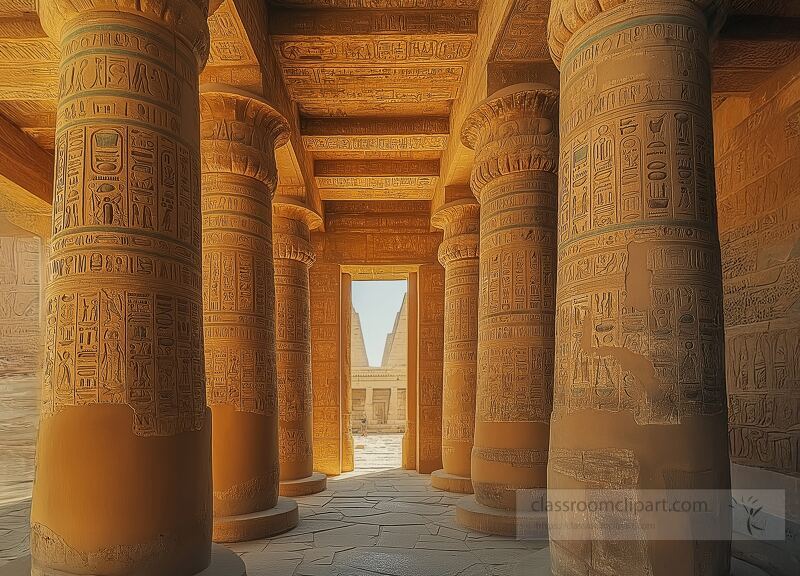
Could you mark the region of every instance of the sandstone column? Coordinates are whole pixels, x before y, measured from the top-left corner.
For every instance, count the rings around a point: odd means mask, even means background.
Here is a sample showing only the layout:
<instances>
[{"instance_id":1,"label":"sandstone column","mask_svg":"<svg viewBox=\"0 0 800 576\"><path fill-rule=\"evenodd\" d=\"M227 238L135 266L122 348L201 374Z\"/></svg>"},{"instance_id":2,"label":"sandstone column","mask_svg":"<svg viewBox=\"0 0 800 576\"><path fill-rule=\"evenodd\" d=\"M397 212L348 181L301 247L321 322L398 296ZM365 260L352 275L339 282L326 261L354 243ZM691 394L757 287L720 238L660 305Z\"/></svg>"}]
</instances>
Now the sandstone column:
<instances>
[{"instance_id":1,"label":"sandstone column","mask_svg":"<svg viewBox=\"0 0 800 576\"><path fill-rule=\"evenodd\" d=\"M288 125L285 119L261 98L226 86L203 86L201 103L203 250L203 293L208 401L213 414L214 541L231 542L261 538L291 529L299 519L295 501L279 497L278 415L275 330L275 296L272 239L272 197L278 181L274 150L288 141Z\"/></svg>"},{"instance_id":2,"label":"sandstone column","mask_svg":"<svg viewBox=\"0 0 800 576\"><path fill-rule=\"evenodd\" d=\"M309 268L315 260L315 253L310 241L310 229L318 227L321 223L320 217L297 201L287 198L274 204L273 235L273 248L275 271L276 313L277 383L279 415L280 493L284 496L298 496L316 493L326 489L326 475L313 472L313 405L311 371L311 350Z\"/></svg>"},{"instance_id":3,"label":"sandstone column","mask_svg":"<svg viewBox=\"0 0 800 576\"><path fill-rule=\"evenodd\" d=\"M417 470L417 418L418 396L418 355L419 333L419 272L410 272L408 276L408 285L407 292L408 296L407 359L407 417L406 428L402 441L402 467L407 470Z\"/></svg>"},{"instance_id":4,"label":"sandstone column","mask_svg":"<svg viewBox=\"0 0 800 576\"><path fill-rule=\"evenodd\" d=\"M442 453L443 469L433 472L431 482L433 487L452 492L472 493L471 471L471 455L473 444L477 371L477 322L479 279L479 206L474 199L462 199L445 204L433 215L432 224L444 231L444 238L439 249L439 259L445 270L444 365L442 411Z\"/></svg>"},{"instance_id":5,"label":"sandstone column","mask_svg":"<svg viewBox=\"0 0 800 576\"><path fill-rule=\"evenodd\" d=\"M573 0L553 1L549 30L550 48L561 71L561 146L556 378L548 489L618 489L635 498L645 489L727 489L729 485L723 346L721 263L717 230L712 127L709 44L723 2L712 0L674 0L594 3L590 8ZM637 515L594 515L585 519L591 538L573 542L569 532L551 532L553 574L573 575L578 565L583 573L641 575L691 574L728 575L729 545L725 542L692 541L691 526L684 526L687 541L652 541L648 531L637 541L620 541L605 529L613 521L642 531ZM724 498L717 523L726 528L728 499ZM565 520L562 515L551 514L551 524Z\"/></svg>"},{"instance_id":6,"label":"sandstone column","mask_svg":"<svg viewBox=\"0 0 800 576\"><path fill-rule=\"evenodd\" d=\"M341 274L340 349L339 367L340 373L341 423L342 427L341 432L342 443L341 448L341 473L351 472L355 469L354 454L354 439L352 433L352 368L351 364L352 300L352 275L348 273Z\"/></svg>"},{"instance_id":7,"label":"sandstone column","mask_svg":"<svg viewBox=\"0 0 800 576\"><path fill-rule=\"evenodd\" d=\"M211 423L205 395L202 323L198 76L208 53L207 2L200 0L167 0L157 3L57 0L39 1L41 24L61 50L52 227L45 306L46 342L36 476L31 517L32 574L116 575L146 572L153 576L191 575L209 566L211 546Z\"/></svg>"},{"instance_id":8,"label":"sandstone column","mask_svg":"<svg viewBox=\"0 0 800 576\"><path fill-rule=\"evenodd\" d=\"M545 487L552 391L554 344L557 185L556 168L558 142L556 124L558 92L542 84L513 85L496 93L474 111L462 130L462 141L477 152L470 183L480 202L480 294L478 308L478 371L474 444L471 463L472 484L476 496L463 499L458 505L457 519L464 525L480 531L501 534L515 534L516 489Z\"/></svg>"}]
</instances>

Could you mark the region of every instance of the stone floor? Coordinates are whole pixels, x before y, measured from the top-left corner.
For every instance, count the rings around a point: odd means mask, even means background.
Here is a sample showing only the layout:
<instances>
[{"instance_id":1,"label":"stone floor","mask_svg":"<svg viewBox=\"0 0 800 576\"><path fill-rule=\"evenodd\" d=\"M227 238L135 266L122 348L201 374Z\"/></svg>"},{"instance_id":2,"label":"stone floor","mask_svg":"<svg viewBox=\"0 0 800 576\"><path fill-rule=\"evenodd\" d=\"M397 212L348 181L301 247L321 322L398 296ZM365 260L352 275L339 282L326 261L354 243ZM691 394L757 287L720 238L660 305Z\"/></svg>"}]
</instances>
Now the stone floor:
<instances>
[{"instance_id":1,"label":"stone floor","mask_svg":"<svg viewBox=\"0 0 800 576\"><path fill-rule=\"evenodd\" d=\"M463 529L456 524L454 505L460 496L431 489L429 477L399 469L402 435L355 435L356 470L341 477L329 479L328 490L317 495L298 498L301 520L297 528L276 538L232 545L231 549L240 554L246 563L249 576L535 576L548 573L542 552L545 542L518 542L510 539L487 536ZM30 504L28 484L26 498L0 506L0 564L29 553L28 520Z\"/></svg>"}]
</instances>

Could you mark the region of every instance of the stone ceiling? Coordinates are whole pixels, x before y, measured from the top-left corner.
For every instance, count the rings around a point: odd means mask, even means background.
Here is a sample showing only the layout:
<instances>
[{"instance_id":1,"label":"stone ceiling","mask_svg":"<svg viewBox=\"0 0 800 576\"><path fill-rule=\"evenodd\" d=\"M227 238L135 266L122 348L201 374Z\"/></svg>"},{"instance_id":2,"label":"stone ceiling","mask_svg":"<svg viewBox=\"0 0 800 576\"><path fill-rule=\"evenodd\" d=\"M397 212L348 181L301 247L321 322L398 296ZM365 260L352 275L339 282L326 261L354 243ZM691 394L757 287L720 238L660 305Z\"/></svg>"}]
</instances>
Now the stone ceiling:
<instances>
[{"instance_id":1,"label":"stone ceiling","mask_svg":"<svg viewBox=\"0 0 800 576\"><path fill-rule=\"evenodd\" d=\"M266 97L289 118L293 133L289 145L277 152L281 178L278 195L304 199L314 210L323 211L323 200L394 199L433 201L434 206L465 194L474 153L463 146L457 136L466 115L490 92L515 82L558 81L544 40L550 0L225 0L209 21L212 38L211 57L200 81L234 85ZM47 154L53 154L58 50L39 26L35 0L0 0L0 115L8 124L0 133L0 167L4 148L33 146ZM714 52L714 100L745 95L775 70L800 56L800 3L795 0L733 0L733 10Z\"/></svg>"}]
</instances>

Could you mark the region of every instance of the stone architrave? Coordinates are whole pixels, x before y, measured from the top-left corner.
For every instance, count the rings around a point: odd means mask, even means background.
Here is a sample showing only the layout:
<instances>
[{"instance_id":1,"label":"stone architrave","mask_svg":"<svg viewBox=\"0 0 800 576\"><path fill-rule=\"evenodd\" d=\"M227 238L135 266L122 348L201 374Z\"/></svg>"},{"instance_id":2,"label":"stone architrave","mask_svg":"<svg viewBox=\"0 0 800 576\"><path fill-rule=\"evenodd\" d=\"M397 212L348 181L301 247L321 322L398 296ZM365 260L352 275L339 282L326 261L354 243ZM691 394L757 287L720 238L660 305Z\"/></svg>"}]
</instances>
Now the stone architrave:
<instances>
[{"instance_id":1,"label":"stone architrave","mask_svg":"<svg viewBox=\"0 0 800 576\"><path fill-rule=\"evenodd\" d=\"M272 223L272 201L278 178L274 149L288 142L288 123L274 108L257 96L225 86L204 85L201 94L202 205L203 227L203 291L205 348L208 400L214 419L213 433L214 541L233 542L266 537L291 529L299 520L295 501L279 496L278 411L275 330L275 298Z\"/></svg>"},{"instance_id":2,"label":"stone architrave","mask_svg":"<svg viewBox=\"0 0 800 576\"><path fill-rule=\"evenodd\" d=\"M341 473L352 472L355 468L354 438L352 432L352 369L351 365L352 295L352 275L347 273L341 273L340 337L339 356L341 412Z\"/></svg>"},{"instance_id":3,"label":"stone architrave","mask_svg":"<svg viewBox=\"0 0 800 576\"><path fill-rule=\"evenodd\" d=\"M512 85L492 95L469 116L462 131L462 141L477 152L470 183L480 202L480 282L478 312L478 367L474 445L470 464L474 496L463 498L456 509L459 523L482 532L511 535L516 533L516 503L517 489L545 488L553 378L557 204L557 129L558 91L544 84Z\"/></svg>"},{"instance_id":4,"label":"stone architrave","mask_svg":"<svg viewBox=\"0 0 800 576\"><path fill-rule=\"evenodd\" d=\"M729 489L721 260L716 217L709 44L723 15L724 1L687 0L586 3L573 0L554 0L549 25L550 50L561 70L559 252L557 308L557 369L547 490L578 489L619 490L635 500L643 490ZM694 538L685 518L674 518L688 537L668 542L648 531L638 515L621 513L613 516L599 514L583 520L591 537L573 538L569 531L550 532L553 574L564 576L581 572L638 576L669 573L717 576L729 573L730 542ZM722 496L716 523L727 537L729 499ZM617 537L607 526L624 525L639 538ZM550 513L551 525L575 519L564 513Z\"/></svg>"},{"instance_id":5,"label":"stone architrave","mask_svg":"<svg viewBox=\"0 0 800 576\"><path fill-rule=\"evenodd\" d=\"M277 198L274 204L273 217L273 249L275 270L277 382L279 416L280 492L282 496L298 496L316 493L326 489L327 475L313 471L313 397L312 392L309 269L315 259L315 253L310 241L310 230L320 226L323 222L317 214L293 198Z\"/></svg>"},{"instance_id":6,"label":"stone architrave","mask_svg":"<svg viewBox=\"0 0 800 576\"><path fill-rule=\"evenodd\" d=\"M60 49L54 188L45 309L45 354L31 522L32 575L100 574L110 576L144 571L153 576L186 576L204 571L211 564L211 419L206 400L203 353L198 77L208 54L207 0L166 0L159 2L88 0L40 0L38 7L43 28Z\"/></svg>"},{"instance_id":7,"label":"stone architrave","mask_svg":"<svg viewBox=\"0 0 800 576\"><path fill-rule=\"evenodd\" d=\"M431 482L433 487L448 491L469 494L473 492L471 478L471 456L474 434L478 328L477 317L479 293L479 257L480 205L473 199L460 199L443 205L432 217L433 226L444 230L444 237L438 252L439 260L445 269L444 357L442 408L442 454L443 468L432 473Z\"/></svg>"}]
</instances>

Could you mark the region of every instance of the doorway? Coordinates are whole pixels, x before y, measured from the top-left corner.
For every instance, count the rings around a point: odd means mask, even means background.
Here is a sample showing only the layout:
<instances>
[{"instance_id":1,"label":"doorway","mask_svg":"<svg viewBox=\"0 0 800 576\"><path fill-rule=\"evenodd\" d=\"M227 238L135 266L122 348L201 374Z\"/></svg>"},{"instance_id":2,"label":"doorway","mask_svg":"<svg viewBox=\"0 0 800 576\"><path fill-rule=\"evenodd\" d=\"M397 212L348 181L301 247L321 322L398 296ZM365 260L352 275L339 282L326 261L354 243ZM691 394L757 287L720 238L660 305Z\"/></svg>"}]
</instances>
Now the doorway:
<instances>
[{"instance_id":1,"label":"doorway","mask_svg":"<svg viewBox=\"0 0 800 576\"><path fill-rule=\"evenodd\" d=\"M352 301L350 339L350 377L352 392L352 429L355 451L355 473L398 468L402 466L403 436L406 430L408 371L408 319L409 309L408 280L353 280L352 285Z\"/></svg>"}]
</instances>

